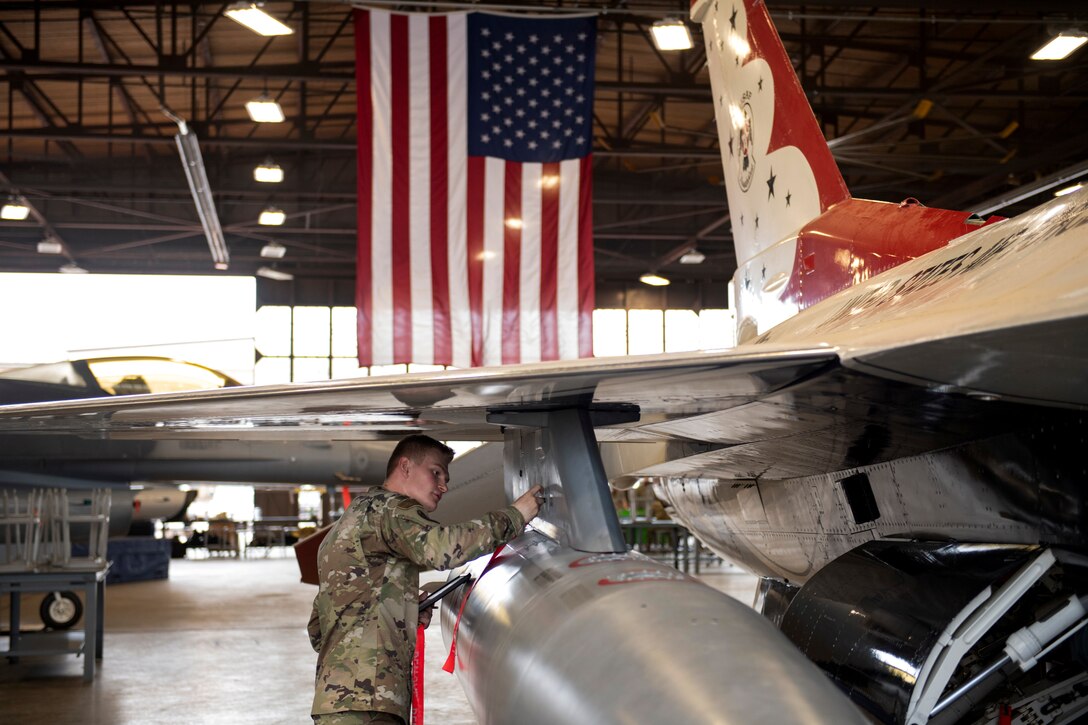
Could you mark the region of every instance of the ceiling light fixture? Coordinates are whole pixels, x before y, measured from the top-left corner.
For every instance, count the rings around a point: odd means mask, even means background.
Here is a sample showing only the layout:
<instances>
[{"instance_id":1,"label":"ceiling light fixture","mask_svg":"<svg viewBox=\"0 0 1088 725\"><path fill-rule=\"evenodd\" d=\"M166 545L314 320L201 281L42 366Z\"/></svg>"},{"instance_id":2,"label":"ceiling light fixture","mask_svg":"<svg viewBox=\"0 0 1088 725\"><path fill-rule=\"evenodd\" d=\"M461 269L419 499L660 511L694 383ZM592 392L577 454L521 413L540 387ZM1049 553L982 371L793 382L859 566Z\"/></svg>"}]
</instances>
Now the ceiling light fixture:
<instances>
[{"instance_id":1,"label":"ceiling light fixture","mask_svg":"<svg viewBox=\"0 0 1088 725\"><path fill-rule=\"evenodd\" d=\"M293 34L294 30L261 9L260 4L249 2L239 2L225 11L225 15L236 22L263 36L279 36Z\"/></svg>"},{"instance_id":2,"label":"ceiling light fixture","mask_svg":"<svg viewBox=\"0 0 1088 725\"><path fill-rule=\"evenodd\" d=\"M271 159L267 159L264 163L260 164L254 168L253 177L255 181L265 183L281 183L284 179L284 171L279 165L274 163Z\"/></svg>"},{"instance_id":3,"label":"ceiling light fixture","mask_svg":"<svg viewBox=\"0 0 1088 725\"><path fill-rule=\"evenodd\" d=\"M272 226L279 226L285 223L286 215L284 211L275 207L269 206L260 213L258 220L259 225Z\"/></svg>"},{"instance_id":4,"label":"ceiling light fixture","mask_svg":"<svg viewBox=\"0 0 1088 725\"><path fill-rule=\"evenodd\" d=\"M650 286L668 286L671 282L666 278L662 277L654 273L646 273L640 276L639 281Z\"/></svg>"},{"instance_id":5,"label":"ceiling light fixture","mask_svg":"<svg viewBox=\"0 0 1088 725\"><path fill-rule=\"evenodd\" d=\"M658 50L665 51L687 50L693 47L692 37L687 25L682 19L665 19L654 22L651 28L651 33L653 41Z\"/></svg>"},{"instance_id":6,"label":"ceiling light fixture","mask_svg":"<svg viewBox=\"0 0 1088 725\"><path fill-rule=\"evenodd\" d=\"M184 120L177 116L167 108L163 107L162 111L169 119L177 124L179 131L175 139L189 187L211 253L214 269L219 270L229 269L229 252L215 206L208 178L197 138Z\"/></svg>"},{"instance_id":7,"label":"ceiling light fixture","mask_svg":"<svg viewBox=\"0 0 1088 725\"><path fill-rule=\"evenodd\" d=\"M12 196L0 209L0 219L14 221L22 221L28 218L30 211L29 206L19 197Z\"/></svg>"},{"instance_id":8,"label":"ceiling light fixture","mask_svg":"<svg viewBox=\"0 0 1088 725\"><path fill-rule=\"evenodd\" d=\"M248 114L252 121L259 123L279 123L285 121L285 115L279 103L265 95L263 95L253 100L248 101L245 105Z\"/></svg>"},{"instance_id":9,"label":"ceiling light fixture","mask_svg":"<svg viewBox=\"0 0 1088 725\"><path fill-rule=\"evenodd\" d=\"M1080 190L1080 189L1084 188L1084 183L1079 183L1066 187L1054 192L1054 196L1058 197L1073 193Z\"/></svg>"},{"instance_id":10,"label":"ceiling light fixture","mask_svg":"<svg viewBox=\"0 0 1088 725\"><path fill-rule=\"evenodd\" d=\"M285 255L287 250L285 246L276 242L270 242L262 247L260 251L260 257L268 259L282 259Z\"/></svg>"},{"instance_id":11,"label":"ceiling light fixture","mask_svg":"<svg viewBox=\"0 0 1088 725\"><path fill-rule=\"evenodd\" d=\"M73 263L72 263L61 266L58 271L61 273L70 274L87 274L89 271Z\"/></svg>"},{"instance_id":12,"label":"ceiling light fixture","mask_svg":"<svg viewBox=\"0 0 1088 725\"><path fill-rule=\"evenodd\" d=\"M256 270L256 275L269 279L277 281L289 281L294 279L294 275L288 272L281 271L271 267L263 266Z\"/></svg>"},{"instance_id":13,"label":"ceiling light fixture","mask_svg":"<svg viewBox=\"0 0 1088 725\"><path fill-rule=\"evenodd\" d=\"M37 252L43 254L61 254L63 251L63 244L58 240L52 237L48 237L38 242L37 247Z\"/></svg>"},{"instance_id":14,"label":"ceiling light fixture","mask_svg":"<svg viewBox=\"0 0 1088 725\"><path fill-rule=\"evenodd\" d=\"M1077 30L1069 30L1060 33L1051 39L1029 57L1033 60L1060 60L1065 59L1088 41L1088 33Z\"/></svg>"},{"instance_id":15,"label":"ceiling light fixture","mask_svg":"<svg viewBox=\"0 0 1088 725\"><path fill-rule=\"evenodd\" d=\"M702 264L705 260L705 254L694 248L681 256L679 260L680 264Z\"/></svg>"}]
</instances>

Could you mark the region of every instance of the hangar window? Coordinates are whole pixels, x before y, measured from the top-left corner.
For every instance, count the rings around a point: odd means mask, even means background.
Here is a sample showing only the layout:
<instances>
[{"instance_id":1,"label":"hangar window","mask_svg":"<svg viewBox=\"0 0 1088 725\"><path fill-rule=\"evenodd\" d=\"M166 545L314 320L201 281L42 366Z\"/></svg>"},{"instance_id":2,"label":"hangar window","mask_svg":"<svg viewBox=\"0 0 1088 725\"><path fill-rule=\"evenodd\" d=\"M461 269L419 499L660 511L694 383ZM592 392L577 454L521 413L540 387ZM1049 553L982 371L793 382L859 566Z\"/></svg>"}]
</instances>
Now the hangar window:
<instances>
[{"instance_id":1,"label":"hangar window","mask_svg":"<svg viewBox=\"0 0 1088 725\"><path fill-rule=\"evenodd\" d=\"M378 369L359 368L356 360L357 344L355 333L355 307L299 306L280 306L266 305L257 310L255 341L257 359L254 370L254 381L259 384L312 381L380 374ZM389 372L403 372L405 366L389 366L397 369Z\"/></svg>"},{"instance_id":2,"label":"hangar window","mask_svg":"<svg viewBox=\"0 0 1088 725\"><path fill-rule=\"evenodd\" d=\"M441 370L443 366L419 365L386 365L361 368L357 365L356 311L354 307L292 306L265 305L257 311L255 341L257 359L254 370L254 383L261 384L312 381L355 377ZM734 344L734 327L732 311L725 309L684 310L640 309L599 309L594 311L594 352L597 357L643 354L729 347Z\"/></svg>"},{"instance_id":3,"label":"hangar window","mask_svg":"<svg viewBox=\"0 0 1088 725\"><path fill-rule=\"evenodd\" d=\"M700 311L673 309L596 309L594 313L594 354L599 357L608 356L646 354L727 348L735 345L734 322L733 312L728 309L705 309Z\"/></svg>"}]
</instances>

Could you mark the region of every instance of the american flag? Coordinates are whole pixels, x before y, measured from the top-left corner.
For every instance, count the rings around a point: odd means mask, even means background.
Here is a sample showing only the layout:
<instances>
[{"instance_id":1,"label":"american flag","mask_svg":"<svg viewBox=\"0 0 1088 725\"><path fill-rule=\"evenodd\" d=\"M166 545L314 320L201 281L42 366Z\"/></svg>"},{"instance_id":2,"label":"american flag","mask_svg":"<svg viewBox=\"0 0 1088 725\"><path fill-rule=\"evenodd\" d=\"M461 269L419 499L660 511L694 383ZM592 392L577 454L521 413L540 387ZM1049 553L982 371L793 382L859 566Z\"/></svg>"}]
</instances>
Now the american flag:
<instances>
[{"instance_id":1,"label":"american flag","mask_svg":"<svg viewBox=\"0 0 1088 725\"><path fill-rule=\"evenodd\" d=\"M360 366L409 362L469 367L577 357L592 355L591 321L594 296L591 202L591 132L595 30L594 17L543 18L477 13L431 15L355 10L358 113L358 230L357 300Z\"/></svg>"}]
</instances>

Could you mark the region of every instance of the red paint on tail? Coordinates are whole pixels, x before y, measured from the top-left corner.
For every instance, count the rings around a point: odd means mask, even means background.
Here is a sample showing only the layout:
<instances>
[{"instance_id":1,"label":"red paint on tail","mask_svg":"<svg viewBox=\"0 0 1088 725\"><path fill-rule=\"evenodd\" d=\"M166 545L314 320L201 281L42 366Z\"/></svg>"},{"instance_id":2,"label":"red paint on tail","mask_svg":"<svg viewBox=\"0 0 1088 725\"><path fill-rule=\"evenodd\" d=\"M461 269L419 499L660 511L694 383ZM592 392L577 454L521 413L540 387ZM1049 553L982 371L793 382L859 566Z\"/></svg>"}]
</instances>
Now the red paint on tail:
<instances>
[{"instance_id":1,"label":"red paint on tail","mask_svg":"<svg viewBox=\"0 0 1088 725\"><path fill-rule=\"evenodd\" d=\"M771 22L766 5L761 1L746 0L748 27L748 40L752 58L763 58L768 64L773 77L775 91L774 106L775 122L771 128L767 154L786 147L797 147L807 159L817 184L821 211L825 211L833 205L851 196L828 146L825 138L778 34Z\"/></svg>"},{"instance_id":2,"label":"red paint on tail","mask_svg":"<svg viewBox=\"0 0 1088 725\"><path fill-rule=\"evenodd\" d=\"M894 204L854 199L848 199L829 210L804 227L798 235L796 261L785 295L794 300L800 309L806 308L840 291L905 262L944 246L954 239L978 228L1004 219L995 216L988 219L968 222L974 216L967 212L928 208L915 203Z\"/></svg>"}]
</instances>

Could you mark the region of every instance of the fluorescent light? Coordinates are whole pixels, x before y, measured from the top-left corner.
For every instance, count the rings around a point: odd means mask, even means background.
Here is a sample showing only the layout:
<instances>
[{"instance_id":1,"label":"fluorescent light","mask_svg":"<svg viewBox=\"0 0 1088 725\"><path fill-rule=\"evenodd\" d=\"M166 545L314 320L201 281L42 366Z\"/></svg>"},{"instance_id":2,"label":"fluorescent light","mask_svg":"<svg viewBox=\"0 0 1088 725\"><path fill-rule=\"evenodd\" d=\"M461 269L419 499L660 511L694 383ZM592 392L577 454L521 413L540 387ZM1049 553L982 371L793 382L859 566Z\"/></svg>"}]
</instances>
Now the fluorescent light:
<instances>
[{"instance_id":1,"label":"fluorescent light","mask_svg":"<svg viewBox=\"0 0 1088 725\"><path fill-rule=\"evenodd\" d=\"M1084 187L1084 183L1077 183L1075 184L1064 188L1054 192L1054 196L1058 197L1073 193L1080 190Z\"/></svg>"},{"instance_id":2,"label":"fluorescent light","mask_svg":"<svg viewBox=\"0 0 1088 725\"><path fill-rule=\"evenodd\" d=\"M225 11L225 16L263 36L279 36L293 34L294 30L264 11L255 3L240 2Z\"/></svg>"},{"instance_id":3,"label":"fluorescent light","mask_svg":"<svg viewBox=\"0 0 1088 725\"><path fill-rule=\"evenodd\" d=\"M63 246L60 241L54 238L47 238L38 242L37 247L38 253L45 254L61 254L63 251Z\"/></svg>"},{"instance_id":4,"label":"fluorescent light","mask_svg":"<svg viewBox=\"0 0 1088 725\"><path fill-rule=\"evenodd\" d=\"M1056 36L1029 57L1033 60L1061 60L1067 57L1088 41L1088 34L1077 31L1067 31Z\"/></svg>"},{"instance_id":5,"label":"fluorescent light","mask_svg":"<svg viewBox=\"0 0 1088 725\"><path fill-rule=\"evenodd\" d=\"M290 273L278 270L274 268L264 266L256 269L256 275L278 281L289 281L294 279L294 275Z\"/></svg>"},{"instance_id":6,"label":"fluorescent light","mask_svg":"<svg viewBox=\"0 0 1088 725\"><path fill-rule=\"evenodd\" d=\"M227 247L212 195L197 137L189 128L185 121L168 110L163 108L165 115L177 124L179 132L175 137L176 143L190 190L211 253L214 269L225 270L229 268L229 251Z\"/></svg>"},{"instance_id":7,"label":"fluorescent light","mask_svg":"<svg viewBox=\"0 0 1088 725\"><path fill-rule=\"evenodd\" d=\"M25 203L18 199L12 198L0 208L0 219L15 221L22 221L27 219L29 215L29 208Z\"/></svg>"},{"instance_id":8,"label":"fluorescent light","mask_svg":"<svg viewBox=\"0 0 1088 725\"><path fill-rule=\"evenodd\" d=\"M259 214L258 223L262 225L273 226L283 225L286 218L285 212L277 208L269 206Z\"/></svg>"},{"instance_id":9,"label":"fluorescent light","mask_svg":"<svg viewBox=\"0 0 1088 725\"><path fill-rule=\"evenodd\" d=\"M693 42L691 34L686 24L681 19L666 19L654 22L651 31L653 42L658 49L664 51L685 50L693 48Z\"/></svg>"},{"instance_id":10,"label":"fluorescent light","mask_svg":"<svg viewBox=\"0 0 1088 725\"><path fill-rule=\"evenodd\" d=\"M267 183L281 183L284 179L284 173L282 168L270 160L266 160L265 162L255 167L253 173L254 180L258 182Z\"/></svg>"},{"instance_id":11,"label":"fluorescent light","mask_svg":"<svg viewBox=\"0 0 1088 725\"><path fill-rule=\"evenodd\" d=\"M702 264L705 260L705 255L695 248L680 257L679 262L682 264Z\"/></svg>"},{"instance_id":12,"label":"fluorescent light","mask_svg":"<svg viewBox=\"0 0 1088 725\"><path fill-rule=\"evenodd\" d=\"M666 286L670 284L670 280L653 273L647 273L640 276L639 281L650 286Z\"/></svg>"},{"instance_id":13,"label":"fluorescent light","mask_svg":"<svg viewBox=\"0 0 1088 725\"><path fill-rule=\"evenodd\" d=\"M88 270L84 269L73 263L72 263L61 266L58 271L61 273L70 274L87 274Z\"/></svg>"},{"instance_id":14,"label":"fluorescent light","mask_svg":"<svg viewBox=\"0 0 1088 725\"><path fill-rule=\"evenodd\" d=\"M285 115L280 105L274 100L262 95L261 97L247 102L245 106L248 114L253 121L259 123L279 123L285 121Z\"/></svg>"},{"instance_id":15,"label":"fluorescent light","mask_svg":"<svg viewBox=\"0 0 1088 725\"><path fill-rule=\"evenodd\" d=\"M268 259L282 259L286 253L286 247L276 242L271 242L263 246L260 252L260 257Z\"/></svg>"}]
</instances>

